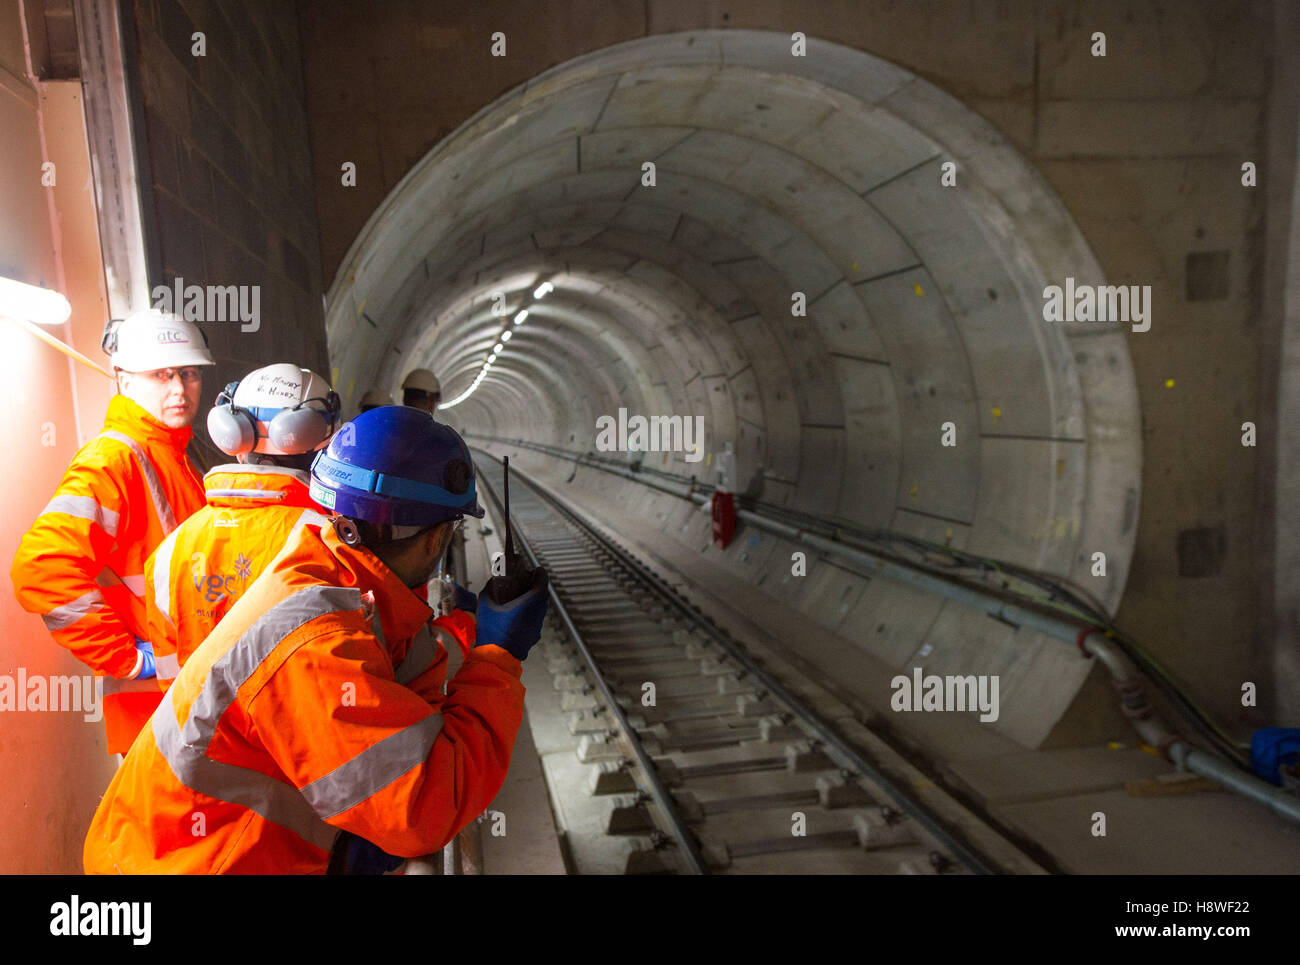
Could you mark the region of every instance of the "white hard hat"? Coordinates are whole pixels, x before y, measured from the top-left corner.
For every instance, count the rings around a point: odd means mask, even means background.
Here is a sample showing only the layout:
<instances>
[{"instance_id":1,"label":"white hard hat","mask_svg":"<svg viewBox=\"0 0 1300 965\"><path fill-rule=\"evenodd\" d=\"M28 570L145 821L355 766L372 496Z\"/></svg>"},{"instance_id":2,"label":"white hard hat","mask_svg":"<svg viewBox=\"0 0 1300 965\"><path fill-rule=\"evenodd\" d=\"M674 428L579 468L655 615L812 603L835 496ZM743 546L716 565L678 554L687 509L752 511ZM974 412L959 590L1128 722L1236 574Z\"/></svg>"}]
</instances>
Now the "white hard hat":
<instances>
[{"instance_id":1,"label":"white hard hat","mask_svg":"<svg viewBox=\"0 0 1300 965\"><path fill-rule=\"evenodd\" d=\"M387 394L378 389L371 389L362 396L359 406L363 412L370 408L375 408L384 406L388 406L393 404L391 397Z\"/></svg>"},{"instance_id":2,"label":"white hard hat","mask_svg":"<svg viewBox=\"0 0 1300 965\"><path fill-rule=\"evenodd\" d=\"M131 372L141 372L186 366L206 366L215 364L207 348L205 338L197 326L172 314L150 309L131 315L119 323L111 323L104 336L102 346L109 354L112 367Z\"/></svg>"},{"instance_id":3,"label":"white hard hat","mask_svg":"<svg viewBox=\"0 0 1300 965\"><path fill-rule=\"evenodd\" d=\"M408 373L401 386L402 390L413 389L431 394L440 393L440 383L436 376L428 369L418 368Z\"/></svg>"},{"instance_id":4,"label":"white hard hat","mask_svg":"<svg viewBox=\"0 0 1300 965\"><path fill-rule=\"evenodd\" d=\"M338 397L324 378L310 370L288 363L278 363L252 371L243 380L226 386L208 416L208 431L218 448L230 455L242 455L252 452L274 455L296 455L324 448L338 424L340 406Z\"/></svg>"}]
</instances>

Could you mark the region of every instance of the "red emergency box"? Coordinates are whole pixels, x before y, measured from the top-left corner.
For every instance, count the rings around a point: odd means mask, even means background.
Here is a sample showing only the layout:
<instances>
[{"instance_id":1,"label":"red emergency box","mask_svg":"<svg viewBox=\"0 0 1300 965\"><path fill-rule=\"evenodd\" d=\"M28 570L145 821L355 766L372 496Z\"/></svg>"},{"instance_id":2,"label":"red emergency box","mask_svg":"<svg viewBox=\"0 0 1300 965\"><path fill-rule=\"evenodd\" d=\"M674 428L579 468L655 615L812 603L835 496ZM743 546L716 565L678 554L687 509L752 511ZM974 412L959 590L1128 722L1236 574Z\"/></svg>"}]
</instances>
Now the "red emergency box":
<instances>
[{"instance_id":1,"label":"red emergency box","mask_svg":"<svg viewBox=\"0 0 1300 965\"><path fill-rule=\"evenodd\" d=\"M712 499L712 534L713 542L719 549L726 549L733 537L735 529L735 517L734 494L730 492L714 492Z\"/></svg>"}]
</instances>

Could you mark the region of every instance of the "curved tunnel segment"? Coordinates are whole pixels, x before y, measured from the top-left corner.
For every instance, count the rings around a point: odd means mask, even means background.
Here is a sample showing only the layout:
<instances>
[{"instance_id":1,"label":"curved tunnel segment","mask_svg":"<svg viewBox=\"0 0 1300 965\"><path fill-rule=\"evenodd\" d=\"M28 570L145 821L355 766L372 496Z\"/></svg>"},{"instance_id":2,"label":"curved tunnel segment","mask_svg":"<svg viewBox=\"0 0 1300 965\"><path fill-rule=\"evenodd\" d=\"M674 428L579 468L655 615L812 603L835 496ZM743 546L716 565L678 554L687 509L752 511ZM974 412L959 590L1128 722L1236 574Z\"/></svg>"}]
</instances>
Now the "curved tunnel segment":
<instances>
[{"instance_id":1,"label":"curved tunnel segment","mask_svg":"<svg viewBox=\"0 0 1300 965\"><path fill-rule=\"evenodd\" d=\"M1076 226L1043 180L986 122L926 81L864 52L813 39L817 57L791 57L789 36L751 30L662 35L607 48L549 70L485 108L434 149L401 181L353 244L328 295L327 331L335 381L349 406L371 385L395 391L406 369L427 365L443 378L446 421L607 517L652 521L677 547L763 589L771 606L794 611L817 633L848 641L866 659L901 671L922 661L932 673L1001 675L1003 712L994 726L1025 746L1040 745L1082 684L1090 666L1056 642L940 598L832 565L810 566L806 579L791 580L791 544L753 531L722 551L710 546L708 517L676 497L569 459L597 449L599 419L636 416L700 417L700 452L605 453L663 473L717 482L719 454L734 453L733 489L763 503L836 523L914 536L1086 584L1109 613L1120 603L1135 538L1142 450L1136 387L1123 332L1111 324L1044 322L1043 289L1050 284L1102 284L1101 271ZM1106 554L1105 577L1092 568L1097 551Z\"/></svg>"}]
</instances>

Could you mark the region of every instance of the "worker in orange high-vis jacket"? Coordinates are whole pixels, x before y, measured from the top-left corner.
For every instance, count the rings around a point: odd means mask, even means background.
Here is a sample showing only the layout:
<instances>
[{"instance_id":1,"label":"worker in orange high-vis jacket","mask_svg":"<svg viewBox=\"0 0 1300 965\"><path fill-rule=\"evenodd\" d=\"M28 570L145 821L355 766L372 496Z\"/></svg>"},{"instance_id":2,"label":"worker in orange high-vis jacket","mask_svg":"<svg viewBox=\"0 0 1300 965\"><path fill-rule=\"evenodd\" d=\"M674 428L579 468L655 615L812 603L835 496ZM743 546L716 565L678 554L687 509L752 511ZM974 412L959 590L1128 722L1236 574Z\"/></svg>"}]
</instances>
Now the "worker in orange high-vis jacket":
<instances>
[{"instance_id":1,"label":"worker in orange high-vis jacket","mask_svg":"<svg viewBox=\"0 0 1300 965\"><path fill-rule=\"evenodd\" d=\"M455 431L408 407L381 407L342 427L312 465L312 499L336 513L329 526L298 528L283 551L186 662L150 723L137 739L98 808L85 842L84 865L89 873L324 873L337 835L344 830L391 855L414 857L437 851L488 806L504 781L523 711L522 661L539 638L547 604L547 573L508 560L508 577L493 577L477 602L478 621L462 610L434 621L435 629L475 645L442 694L428 606L413 593L436 570L457 522L467 513L481 518L470 452Z\"/></svg>"},{"instance_id":2,"label":"worker in orange high-vis jacket","mask_svg":"<svg viewBox=\"0 0 1300 965\"><path fill-rule=\"evenodd\" d=\"M76 453L54 495L22 540L10 571L16 595L24 609L40 615L53 638L98 674L106 676L103 711L109 754L124 753L159 702L152 649L148 639L144 598L146 558L171 531L204 503L200 477L186 455L201 392L201 367L214 364L200 330L191 323L161 312L145 311L110 325L103 343L110 355L119 393L110 402L103 430Z\"/></svg>"},{"instance_id":3,"label":"worker in orange high-vis jacket","mask_svg":"<svg viewBox=\"0 0 1300 965\"><path fill-rule=\"evenodd\" d=\"M316 451L325 447L339 422L340 400L322 376L289 363L277 363L256 370L222 390L207 418L208 432L216 446L239 462L213 467L203 478L208 504L190 517L159 545L145 565L145 597L149 638L153 646L159 683L165 690L181 666L302 524L320 526L327 521L309 495L309 468Z\"/></svg>"}]
</instances>

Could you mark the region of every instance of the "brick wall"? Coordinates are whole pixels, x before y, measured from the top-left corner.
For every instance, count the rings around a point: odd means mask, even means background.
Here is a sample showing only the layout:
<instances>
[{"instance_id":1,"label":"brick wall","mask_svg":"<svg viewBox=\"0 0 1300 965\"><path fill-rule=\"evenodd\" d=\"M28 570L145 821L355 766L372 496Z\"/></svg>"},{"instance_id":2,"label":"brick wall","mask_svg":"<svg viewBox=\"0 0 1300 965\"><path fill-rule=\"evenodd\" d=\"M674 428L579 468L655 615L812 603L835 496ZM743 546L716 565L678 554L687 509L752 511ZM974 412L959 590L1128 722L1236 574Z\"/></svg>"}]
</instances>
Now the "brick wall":
<instances>
[{"instance_id":1,"label":"brick wall","mask_svg":"<svg viewBox=\"0 0 1300 965\"><path fill-rule=\"evenodd\" d=\"M323 323L319 241L297 24L292 3L227 0L135 0L134 9L139 68L162 280L167 285L180 275L187 285L260 285L260 327L246 332L238 321L203 323L218 365L216 374L205 375L204 401L209 404L223 384L272 361L292 361L329 375ZM195 32L204 34L205 56L194 56ZM200 425L196 434L206 446L206 433ZM216 459L220 455L209 447L203 455Z\"/></svg>"}]
</instances>

